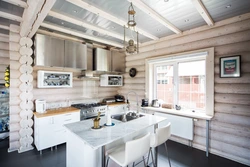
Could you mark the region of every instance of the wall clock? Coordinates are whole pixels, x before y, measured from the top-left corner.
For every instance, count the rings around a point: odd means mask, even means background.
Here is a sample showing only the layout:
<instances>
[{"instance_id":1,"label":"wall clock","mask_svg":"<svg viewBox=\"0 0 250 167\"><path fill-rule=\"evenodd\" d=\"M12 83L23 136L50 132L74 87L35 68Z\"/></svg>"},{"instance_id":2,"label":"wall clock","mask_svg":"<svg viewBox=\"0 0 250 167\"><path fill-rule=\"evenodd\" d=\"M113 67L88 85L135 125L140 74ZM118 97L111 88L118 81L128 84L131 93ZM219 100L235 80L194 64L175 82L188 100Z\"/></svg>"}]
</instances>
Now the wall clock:
<instances>
[{"instance_id":1,"label":"wall clock","mask_svg":"<svg viewBox=\"0 0 250 167\"><path fill-rule=\"evenodd\" d=\"M137 72L137 71L135 68L131 68L129 71L130 78L131 77L135 77Z\"/></svg>"}]
</instances>

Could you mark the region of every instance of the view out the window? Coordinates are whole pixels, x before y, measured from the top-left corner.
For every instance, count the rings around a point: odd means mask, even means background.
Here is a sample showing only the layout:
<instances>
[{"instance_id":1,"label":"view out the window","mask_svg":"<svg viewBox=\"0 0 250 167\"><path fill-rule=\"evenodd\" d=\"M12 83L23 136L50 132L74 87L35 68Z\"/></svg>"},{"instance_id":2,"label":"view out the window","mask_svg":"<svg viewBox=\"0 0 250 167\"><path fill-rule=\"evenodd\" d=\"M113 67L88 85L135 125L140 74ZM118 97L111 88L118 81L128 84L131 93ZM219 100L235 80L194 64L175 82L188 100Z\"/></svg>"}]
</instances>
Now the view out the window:
<instances>
[{"instance_id":1,"label":"view out the window","mask_svg":"<svg viewBox=\"0 0 250 167\"><path fill-rule=\"evenodd\" d=\"M176 104L181 106L182 109L186 109L205 110L205 71L205 60L198 60L200 61L180 62L175 62L171 64L162 65L156 65L156 89L156 98L164 101L164 103L169 104L175 106Z\"/></svg>"}]
</instances>

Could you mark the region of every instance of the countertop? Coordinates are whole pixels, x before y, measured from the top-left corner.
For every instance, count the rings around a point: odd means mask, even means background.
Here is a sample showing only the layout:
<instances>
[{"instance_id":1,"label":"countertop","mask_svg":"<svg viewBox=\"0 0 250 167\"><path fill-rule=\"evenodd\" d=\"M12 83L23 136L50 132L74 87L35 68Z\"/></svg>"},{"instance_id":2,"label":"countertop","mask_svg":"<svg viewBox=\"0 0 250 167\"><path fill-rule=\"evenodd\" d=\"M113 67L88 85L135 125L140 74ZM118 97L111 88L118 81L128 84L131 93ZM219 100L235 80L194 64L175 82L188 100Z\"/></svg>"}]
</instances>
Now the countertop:
<instances>
[{"instance_id":1,"label":"countertop","mask_svg":"<svg viewBox=\"0 0 250 167\"><path fill-rule=\"evenodd\" d=\"M113 102L109 103L102 103L107 105L110 106L114 106L128 104L125 102Z\"/></svg>"},{"instance_id":2,"label":"countertop","mask_svg":"<svg viewBox=\"0 0 250 167\"><path fill-rule=\"evenodd\" d=\"M34 115L38 118L44 117L57 115L62 114L70 113L75 112L80 112L80 109L79 109L72 107L63 107L65 108L54 109L46 110L46 113L40 113L34 112Z\"/></svg>"},{"instance_id":3,"label":"countertop","mask_svg":"<svg viewBox=\"0 0 250 167\"><path fill-rule=\"evenodd\" d=\"M125 137L136 132L143 130L151 126L159 123L163 121L167 120L167 118L152 115L148 114L145 114L145 116L128 122L123 122L112 119L112 123L116 123L115 124L114 126L105 126L101 129L97 130L90 129L93 125L93 121L91 119L64 125L69 131L77 136L85 142L94 149L97 149L103 146L111 143L117 140ZM106 121L106 117L101 117L100 124L100 125L104 125Z\"/></svg>"},{"instance_id":4,"label":"countertop","mask_svg":"<svg viewBox=\"0 0 250 167\"><path fill-rule=\"evenodd\" d=\"M207 115L204 113L194 112L182 110L168 109L164 108L150 107L142 107L142 109L147 110L155 111L163 113L177 115L187 117L201 119L208 120L210 120L214 117L212 116Z\"/></svg>"}]
</instances>

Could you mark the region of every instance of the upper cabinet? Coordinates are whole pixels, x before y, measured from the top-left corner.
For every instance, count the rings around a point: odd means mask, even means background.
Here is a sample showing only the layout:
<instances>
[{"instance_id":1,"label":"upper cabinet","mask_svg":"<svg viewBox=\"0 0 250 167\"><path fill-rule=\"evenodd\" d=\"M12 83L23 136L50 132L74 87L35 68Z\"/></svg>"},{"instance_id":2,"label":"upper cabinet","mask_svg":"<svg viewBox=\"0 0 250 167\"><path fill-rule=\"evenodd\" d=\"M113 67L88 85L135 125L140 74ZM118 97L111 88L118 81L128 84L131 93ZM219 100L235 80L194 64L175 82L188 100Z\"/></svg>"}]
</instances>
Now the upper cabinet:
<instances>
[{"instance_id":1,"label":"upper cabinet","mask_svg":"<svg viewBox=\"0 0 250 167\"><path fill-rule=\"evenodd\" d=\"M49 36L38 34L37 34L35 38L35 65L40 66L47 66L64 67L64 40L63 40Z\"/></svg>"},{"instance_id":2,"label":"upper cabinet","mask_svg":"<svg viewBox=\"0 0 250 167\"><path fill-rule=\"evenodd\" d=\"M34 44L35 42L35 49L34 60L35 66L58 67L72 68L79 69L86 71L94 71L104 73L125 73L125 53L121 53L117 51L112 50L112 51L100 48L93 48L93 45L89 44L83 44L79 42L69 41L71 40L65 40L58 38L41 34L36 34Z\"/></svg>"},{"instance_id":3,"label":"upper cabinet","mask_svg":"<svg viewBox=\"0 0 250 167\"><path fill-rule=\"evenodd\" d=\"M45 35L40 34L36 34L35 41L35 57L34 61L36 66L58 67L77 68L84 70L87 68L87 49L86 45L78 42L68 41L70 40L65 40Z\"/></svg>"},{"instance_id":4,"label":"upper cabinet","mask_svg":"<svg viewBox=\"0 0 250 167\"><path fill-rule=\"evenodd\" d=\"M125 53L121 53L118 51L111 51L111 60L112 60L111 62L112 66L111 68L113 72L117 72L124 73L125 71Z\"/></svg>"},{"instance_id":5,"label":"upper cabinet","mask_svg":"<svg viewBox=\"0 0 250 167\"><path fill-rule=\"evenodd\" d=\"M81 43L77 42L76 42L65 40L65 67L76 68L83 69L87 69L87 46Z\"/></svg>"}]
</instances>

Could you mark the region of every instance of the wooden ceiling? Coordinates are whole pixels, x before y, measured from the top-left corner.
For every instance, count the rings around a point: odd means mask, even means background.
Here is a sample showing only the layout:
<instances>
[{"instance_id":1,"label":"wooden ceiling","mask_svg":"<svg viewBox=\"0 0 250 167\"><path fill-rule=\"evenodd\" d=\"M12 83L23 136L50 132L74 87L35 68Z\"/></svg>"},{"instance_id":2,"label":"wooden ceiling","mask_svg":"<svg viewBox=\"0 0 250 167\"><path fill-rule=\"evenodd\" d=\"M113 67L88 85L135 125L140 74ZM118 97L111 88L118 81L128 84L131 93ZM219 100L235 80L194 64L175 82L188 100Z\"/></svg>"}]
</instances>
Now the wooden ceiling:
<instances>
[{"instance_id":1,"label":"wooden ceiling","mask_svg":"<svg viewBox=\"0 0 250 167\"><path fill-rule=\"evenodd\" d=\"M52 32L55 34L72 36L76 37L80 40L118 48L123 48L124 30L123 26L127 24L128 15L127 12L131 1L133 3L136 14L135 20L137 24L136 29L139 33L139 42L142 44L152 43L174 34L181 34L185 31L203 26L213 27L218 22L236 16L245 14L250 12L250 0L48 0L0 0L0 35L8 35L10 24L20 25L22 36L27 36L32 37L37 31L39 27L39 32ZM127 33L126 39L130 37L135 35L132 31L131 34Z\"/></svg>"}]
</instances>

